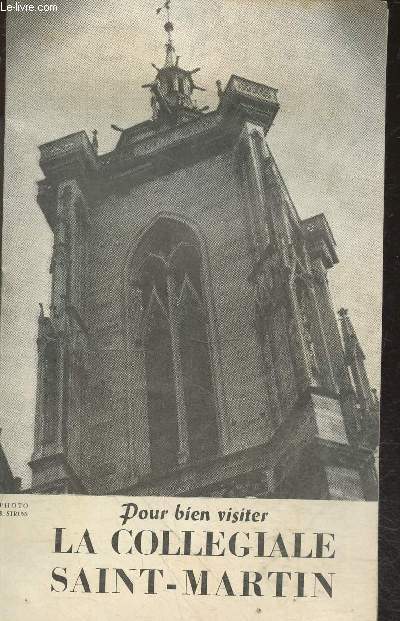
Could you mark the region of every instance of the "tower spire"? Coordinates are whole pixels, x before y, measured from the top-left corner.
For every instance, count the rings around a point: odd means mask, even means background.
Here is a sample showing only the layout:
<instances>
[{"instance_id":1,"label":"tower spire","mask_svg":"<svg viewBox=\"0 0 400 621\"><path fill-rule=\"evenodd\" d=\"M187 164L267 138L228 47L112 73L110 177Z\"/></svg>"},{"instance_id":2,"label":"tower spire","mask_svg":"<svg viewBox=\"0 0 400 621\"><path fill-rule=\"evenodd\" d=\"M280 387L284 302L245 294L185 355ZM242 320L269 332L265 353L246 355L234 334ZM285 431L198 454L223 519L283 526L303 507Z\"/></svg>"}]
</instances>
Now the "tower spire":
<instances>
[{"instance_id":1,"label":"tower spire","mask_svg":"<svg viewBox=\"0 0 400 621\"><path fill-rule=\"evenodd\" d=\"M156 10L157 15L161 13L164 9L166 13L166 21L164 24L164 29L167 33L167 41L165 45L166 51L165 67L173 67L178 61L179 57L176 57L175 50L172 38L172 33L174 29L170 14L170 8L171 0L167 0L164 4Z\"/></svg>"},{"instance_id":2,"label":"tower spire","mask_svg":"<svg viewBox=\"0 0 400 621\"><path fill-rule=\"evenodd\" d=\"M165 122L169 124L184 122L202 114L209 107L198 108L192 96L194 90L206 90L194 83L193 76L200 69L185 70L179 66L179 58L176 54L172 36L174 27L171 19L170 10L171 0L167 0L156 11L157 15L164 11L167 17L163 27L167 34L165 66L158 68L153 62L152 65L157 72L156 78L151 82L142 86L151 90L151 103L153 111L153 120L159 122Z\"/></svg>"}]
</instances>

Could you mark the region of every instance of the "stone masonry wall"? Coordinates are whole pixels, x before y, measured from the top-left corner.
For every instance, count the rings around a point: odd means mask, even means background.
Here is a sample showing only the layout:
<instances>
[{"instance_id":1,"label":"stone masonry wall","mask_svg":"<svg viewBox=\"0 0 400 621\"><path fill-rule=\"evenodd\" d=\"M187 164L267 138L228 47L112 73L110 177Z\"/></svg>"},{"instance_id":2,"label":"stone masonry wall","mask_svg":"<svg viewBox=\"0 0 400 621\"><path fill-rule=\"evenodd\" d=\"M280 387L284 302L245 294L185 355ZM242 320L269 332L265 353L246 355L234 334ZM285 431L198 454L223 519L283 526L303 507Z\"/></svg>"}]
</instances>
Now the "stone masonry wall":
<instances>
[{"instance_id":1,"label":"stone masonry wall","mask_svg":"<svg viewBox=\"0 0 400 621\"><path fill-rule=\"evenodd\" d=\"M135 403L130 403L129 390L130 375L128 363L124 300L124 271L139 232L161 213L180 215L194 223L205 240L208 257L208 268L213 294L209 304L215 319L216 336L214 343L218 351L214 358L214 375L223 378L218 387L218 405L221 421L223 451L227 453L265 442L272 434L272 420L267 414L265 380L253 320L254 314L253 289L247 279L250 269L247 238L239 185L235 177L233 155L225 153L132 188L128 193L113 193L93 208L90 214L88 276L86 314L92 340L89 385L91 403L87 420L87 436L91 446L83 449L90 456L84 470L90 480L95 473L99 488L117 488L134 482L135 474L142 475L149 471L149 464L135 459L135 436L140 436L141 415L135 418Z\"/></svg>"}]
</instances>

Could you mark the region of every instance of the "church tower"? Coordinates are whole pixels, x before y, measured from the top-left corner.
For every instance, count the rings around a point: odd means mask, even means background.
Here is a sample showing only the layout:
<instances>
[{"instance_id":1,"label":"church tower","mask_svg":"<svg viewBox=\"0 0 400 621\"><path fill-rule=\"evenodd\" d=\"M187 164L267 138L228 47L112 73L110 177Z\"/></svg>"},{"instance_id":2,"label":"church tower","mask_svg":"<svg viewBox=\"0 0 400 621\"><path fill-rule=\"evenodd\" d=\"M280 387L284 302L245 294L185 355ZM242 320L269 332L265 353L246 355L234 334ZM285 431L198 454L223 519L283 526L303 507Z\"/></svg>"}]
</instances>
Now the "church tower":
<instances>
[{"instance_id":1,"label":"church tower","mask_svg":"<svg viewBox=\"0 0 400 621\"><path fill-rule=\"evenodd\" d=\"M92 141L82 131L40 146L40 165L45 177L39 184L38 202L54 235L50 316L39 314L37 399L34 450L31 462L34 492L152 495L350 499L376 498L374 454L377 444L378 404L365 372L364 356L346 310L340 310L340 331L329 289L327 273L338 261L334 238L324 214L302 220L294 206L268 146L267 135L279 109L276 89L233 74L224 88L218 83L218 106L213 110L199 107L192 96L197 87L192 76L200 69L185 70L176 54L167 0L166 60L149 85L153 118L123 130L115 150L99 156L95 134Z\"/></svg>"}]
</instances>

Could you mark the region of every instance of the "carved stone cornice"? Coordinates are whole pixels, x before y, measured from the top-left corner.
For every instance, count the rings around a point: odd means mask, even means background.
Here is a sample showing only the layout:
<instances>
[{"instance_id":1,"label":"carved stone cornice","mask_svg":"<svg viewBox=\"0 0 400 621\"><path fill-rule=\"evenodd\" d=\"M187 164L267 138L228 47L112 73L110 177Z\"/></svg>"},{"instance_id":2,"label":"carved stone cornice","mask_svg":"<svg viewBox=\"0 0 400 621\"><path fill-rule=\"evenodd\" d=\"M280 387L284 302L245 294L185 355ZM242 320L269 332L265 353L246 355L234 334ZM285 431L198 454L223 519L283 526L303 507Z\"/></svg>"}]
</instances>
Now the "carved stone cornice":
<instances>
[{"instance_id":1,"label":"carved stone cornice","mask_svg":"<svg viewBox=\"0 0 400 621\"><path fill-rule=\"evenodd\" d=\"M40 157L39 164L46 178L58 181L70 178L78 178L83 175L88 176L99 169L99 165L98 158L89 139L85 131L81 131L44 144L39 147L40 153Z\"/></svg>"},{"instance_id":2,"label":"carved stone cornice","mask_svg":"<svg viewBox=\"0 0 400 621\"><path fill-rule=\"evenodd\" d=\"M221 98L219 109L226 113L239 113L244 117L260 123L266 132L269 130L279 109L279 104L277 98L277 90L271 87L240 77L232 74Z\"/></svg>"},{"instance_id":3,"label":"carved stone cornice","mask_svg":"<svg viewBox=\"0 0 400 621\"><path fill-rule=\"evenodd\" d=\"M240 131L244 121L249 120L260 123L267 132L279 108L275 89L232 75L216 110L175 126L163 127L150 120L123 131L116 148L112 152L98 156L85 132L81 131L40 146L40 165L46 177L45 181L40 183L39 202L51 227L54 226L52 212L54 201L49 193L50 186L56 188L64 179L77 179L84 193L95 198L105 192L141 183L153 177L187 166L196 161L209 157L230 147Z\"/></svg>"},{"instance_id":4,"label":"carved stone cornice","mask_svg":"<svg viewBox=\"0 0 400 621\"><path fill-rule=\"evenodd\" d=\"M322 259L324 265L327 269L338 263L338 258L336 252L336 244L331 230L324 214L322 213L303 220L301 224L303 232L311 258L311 259L320 258Z\"/></svg>"}]
</instances>

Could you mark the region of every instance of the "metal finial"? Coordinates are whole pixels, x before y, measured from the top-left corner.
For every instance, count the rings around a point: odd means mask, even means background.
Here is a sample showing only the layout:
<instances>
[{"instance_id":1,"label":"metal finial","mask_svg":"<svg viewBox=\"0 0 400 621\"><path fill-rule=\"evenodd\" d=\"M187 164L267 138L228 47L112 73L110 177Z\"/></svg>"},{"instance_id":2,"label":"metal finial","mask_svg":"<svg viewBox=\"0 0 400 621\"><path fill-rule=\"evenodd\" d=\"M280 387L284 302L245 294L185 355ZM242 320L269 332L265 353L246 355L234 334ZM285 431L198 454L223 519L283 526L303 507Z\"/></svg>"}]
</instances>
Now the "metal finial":
<instances>
[{"instance_id":1,"label":"metal finial","mask_svg":"<svg viewBox=\"0 0 400 621\"><path fill-rule=\"evenodd\" d=\"M171 0L166 0L163 5L156 10L157 16L164 8L166 12L166 21L164 24L164 29L167 33L167 41L165 45L166 49L166 54L165 67L173 67L177 61L176 62L175 55L175 50L172 39L172 32L174 28L173 24L170 18L170 4Z\"/></svg>"},{"instance_id":2,"label":"metal finial","mask_svg":"<svg viewBox=\"0 0 400 621\"><path fill-rule=\"evenodd\" d=\"M173 23L171 22L170 15L170 4L171 0L166 0L162 6L156 9L156 14L158 15L164 8L166 11L166 21L164 25L164 28L168 35L168 42L171 42L171 33L173 30Z\"/></svg>"},{"instance_id":3,"label":"metal finial","mask_svg":"<svg viewBox=\"0 0 400 621\"><path fill-rule=\"evenodd\" d=\"M173 30L174 29L173 24L171 21L167 21L164 25L164 28L168 34L169 40L171 39L171 34L170 34Z\"/></svg>"}]
</instances>

